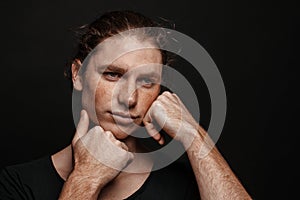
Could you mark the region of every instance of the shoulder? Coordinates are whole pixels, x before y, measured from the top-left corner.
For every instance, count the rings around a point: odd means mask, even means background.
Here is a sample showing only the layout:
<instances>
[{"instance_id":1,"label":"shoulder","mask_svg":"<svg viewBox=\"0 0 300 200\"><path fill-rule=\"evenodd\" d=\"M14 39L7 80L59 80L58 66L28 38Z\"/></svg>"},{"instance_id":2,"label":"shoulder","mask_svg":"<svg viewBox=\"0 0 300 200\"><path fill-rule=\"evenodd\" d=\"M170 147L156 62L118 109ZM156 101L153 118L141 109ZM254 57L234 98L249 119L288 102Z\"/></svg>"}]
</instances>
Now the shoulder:
<instances>
[{"instance_id":1,"label":"shoulder","mask_svg":"<svg viewBox=\"0 0 300 200\"><path fill-rule=\"evenodd\" d=\"M30 161L25 163L8 166L2 169L0 175L0 191L4 199L36 199L40 194L44 193L48 193L48 191L53 191L57 190L56 187L62 185L63 181L59 179L58 175L54 169L51 160L50 156L45 156L38 159ZM48 187L50 189L45 189ZM47 183L47 185L44 184Z\"/></svg>"},{"instance_id":2,"label":"shoulder","mask_svg":"<svg viewBox=\"0 0 300 200\"><path fill-rule=\"evenodd\" d=\"M49 164L50 160L50 156L45 156L43 157L29 161L26 162L13 165L6 166L3 170L12 173L24 174L24 175L28 173L26 172L34 171L38 169L39 170L45 166L46 166Z\"/></svg>"},{"instance_id":3,"label":"shoulder","mask_svg":"<svg viewBox=\"0 0 300 200\"><path fill-rule=\"evenodd\" d=\"M3 173L8 175L12 178L18 178L18 180L23 182L24 183L30 184L39 180L40 179L44 179L48 177L53 177L58 179L57 174L53 166L51 159L51 157L47 155L43 157L23 163L9 166L5 167L2 171Z\"/></svg>"}]
</instances>

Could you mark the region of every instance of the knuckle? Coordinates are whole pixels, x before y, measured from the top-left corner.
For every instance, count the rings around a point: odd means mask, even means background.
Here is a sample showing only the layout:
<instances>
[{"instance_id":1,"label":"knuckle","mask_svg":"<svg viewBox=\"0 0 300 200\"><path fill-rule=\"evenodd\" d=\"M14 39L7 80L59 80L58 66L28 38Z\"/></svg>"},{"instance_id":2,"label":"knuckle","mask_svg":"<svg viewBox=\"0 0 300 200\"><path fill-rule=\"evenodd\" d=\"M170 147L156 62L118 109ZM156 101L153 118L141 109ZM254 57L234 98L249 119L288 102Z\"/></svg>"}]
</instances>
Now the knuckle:
<instances>
[{"instance_id":1,"label":"knuckle","mask_svg":"<svg viewBox=\"0 0 300 200\"><path fill-rule=\"evenodd\" d=\"M174 93L172 95L173 99L174 99L179 102L181 101L178 95Z\"/></svg>"},{"instance_id":2,"label":"knuckle","mask_svg":"<svg viewBox=\"0 0 300 200\"><path fill-rule=\"evenodd\" d=\"M105 135L108 136L109 139L113 141L116 140L116 139L111 131L105 131Z\"/></svg>"},{"instance_id":3,"label":"knuckle","mask_svg":"<svg viewBox=\"0 0 300 200\"><path fill-rule=\"evenodd\" d=\"M169 93L171 92L168 91L164 92L164 96L166 99L170 99L174 97L173 94L175 93Z\"/></svg>"},{"instance_id":4,"label":"knuckle","mask_svg":"<svg viewBox=\"0 0 300 200\"><path fill-rule=\"evenodd\" d=\"M115 140L114 142L117 146L122 147L122 142L118 140Z\"/></svg>"},{"instance_id":5,"label":"knuckle","mask_svg":"<svg viewBox=\"0 0 300 200\"><path fill-rule=\"evenodd\" d=\"M173 98L173 94L167 91L166 91L161 94L163 95L160 95L157 99L161 101L168 101L168 100Z\"/></svg>"},{"instance_id":6,"label":"knuckle","mask_svg":"<svg viewBox=\"0 0 300 200\"><path fill-rule=\"evenodd\" d=\"M106 134L111 135L112 135L112 132L110 131L105 131Z\"/></svg>"},{"instance_id":7,"label":"knuckle","mask_svg":"<svg viewBox=\"0 0 300 200\"><path fill-rule=\"evenodd\" d=\"M152 105L154 108L159 107L161 106L161 102L159 101L155 101L155 103L154 101Z\"/></svg>"},{"instance_id":8,"label":"knuckle","mask_svg":"<svg viewBox=\"0 0 300 200\"><path fill-rule=\"evenodd\" d=\"M119 143L118 142L119 147L120 147L125 150L128 151L128 148L126 144L120 141L118 141Z\"/></svg>"},{"instance_id":9,"label":"knuckle","mask_svg":"<svg viewBox=\"0 0 300 200\"><path fill-rule=\"evenodd\" d=\"M156 101L153 102L155 103L157 101L161 100L163 98L163 94L162 94L158 96L156 100Z\"/></svg>"},{"instance_id":10,"label":"knuckle","mask_svg":"<svg viewBox=\"0 0 300 200\"><path fill-rule=\"evenodd\" d=\"M166 91L161 94L168 96L173 95L168 91Z\"/></svg>"},{"instance_id":11,"label":"knuckle","mask_svg":"<svg viewBox=\"0 0 300 200\"><path fill-rule=\"evenodd\" d=\"M102 128L100 126L96 126L92 128L91 131L96 132L102 132Z\"/></svg>"},{"instance_id":12,"label":"knuckle","mask_svg":"<svg viewBox=\"0 0 300 200\"><path fill-rule=\"evenodd\" d=\"M164 93L160 95L157 97L157 100L161 100L165 98L165 94Z\"/></svg>"},{"instance_id":13,"label":"knuckle","mask_svg":"<svg viewBox=\"0 0 300 200\"><path fill-rule=\"evenodd\" d=\"M172 96L178 98L178 95L176 93L172 93Z\"/></svg>"}]
</instances>

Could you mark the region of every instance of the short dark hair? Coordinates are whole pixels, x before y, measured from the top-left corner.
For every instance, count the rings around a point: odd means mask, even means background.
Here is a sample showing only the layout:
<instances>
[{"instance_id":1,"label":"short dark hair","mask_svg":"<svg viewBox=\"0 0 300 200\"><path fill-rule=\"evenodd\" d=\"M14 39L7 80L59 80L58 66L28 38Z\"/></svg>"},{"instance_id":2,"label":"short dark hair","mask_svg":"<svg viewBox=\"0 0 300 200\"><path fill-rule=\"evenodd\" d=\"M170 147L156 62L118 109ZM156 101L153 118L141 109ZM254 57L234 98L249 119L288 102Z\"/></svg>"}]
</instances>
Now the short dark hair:
<instances>
[{"instance_id":1,"label":"short dark hair","mask_svg":"<svg viewBox=\"0 0 300 200\"><path fill-rule=\"evenodd\" d=\"M65 75L68 79L72 80L72 75L71 66L73 62L77 59L82 62L93 49L101 42L105 39L124 31L136 28L151 27L159 27L163 28L166 27L167 23L160 23L141 14L133 11L123 10L125 11L113 11L107 12L102 15L89 24L84 25L74 30L77 37L78 41L77 49L75 54L72 58L67 64L65 71ZM164 65L170 64L173 59L170 53L164 50L158 49L161 51L163 63ZM159 36L159 40L166 40L166 38ZM155 37L154 35L150 36L148 37Z\"/></svg>"}]
</instances>

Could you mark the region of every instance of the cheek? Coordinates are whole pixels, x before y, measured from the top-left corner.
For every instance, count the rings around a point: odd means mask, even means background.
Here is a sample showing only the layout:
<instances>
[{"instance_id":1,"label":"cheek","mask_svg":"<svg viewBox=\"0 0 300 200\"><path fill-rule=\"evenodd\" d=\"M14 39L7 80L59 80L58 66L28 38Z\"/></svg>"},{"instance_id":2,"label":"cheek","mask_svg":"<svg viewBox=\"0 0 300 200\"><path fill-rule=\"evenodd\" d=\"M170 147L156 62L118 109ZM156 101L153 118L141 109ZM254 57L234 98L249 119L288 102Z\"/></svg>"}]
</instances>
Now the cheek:
<instances>
[{"instance_id":1,"label":"cheek","mask_svg":"<svg viewBox=\"0 0 300 200\"><path fill-rule=\"evenodd\" d=\"M97 108L98 108L107 104L111 102L112 90L109 84L102 83L98 82L100 83L97 86L95 96L95 104Z\"/></svg>"},{"instance_id":2,"label":"cheek","mask_svg":"<svg viewBox=\"0 0 300 200\"><path fill-rule=\"evenodd\" d=\"M159 93L159 89L157 90L156 90L152 92L148 92L142 93L141 98L139 99L141 103L140 105L144 108L143 110L146 114L146 112L155 100L157 97Z\"/></svg>"}]
</instances>

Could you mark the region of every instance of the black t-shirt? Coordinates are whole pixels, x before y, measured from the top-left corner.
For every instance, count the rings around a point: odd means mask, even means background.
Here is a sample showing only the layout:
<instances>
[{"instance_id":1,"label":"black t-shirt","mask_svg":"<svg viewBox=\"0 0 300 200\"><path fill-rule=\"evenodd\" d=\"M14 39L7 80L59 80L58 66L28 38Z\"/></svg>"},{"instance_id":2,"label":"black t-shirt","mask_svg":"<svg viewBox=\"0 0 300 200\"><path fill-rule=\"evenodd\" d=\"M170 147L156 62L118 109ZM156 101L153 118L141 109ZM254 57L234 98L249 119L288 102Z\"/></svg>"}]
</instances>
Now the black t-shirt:
<instances>
[{"instance_id":1,"label":"black t-shirt","mask_svg":"<svg viewBox=\"0 0 300 200\"><path fill-rule=\"evenodd\" d=\"M0 178L0 200L13 199L34 199L51 200L58 199L59 195L65 181L59 176L54 167L50 156L46 156L39 159L25 163L6 167L1 171ZM174 162L174 163L162 169L151 172L150 175L142 186L126 200L135 200L139 199L146 200L167 200L200 199L196 181L194 175L189 167L191 167L179 162Z\"/></svg>"}]
</instances>

